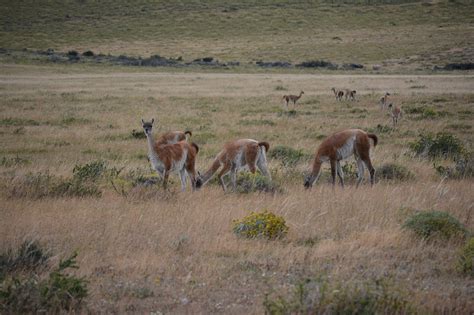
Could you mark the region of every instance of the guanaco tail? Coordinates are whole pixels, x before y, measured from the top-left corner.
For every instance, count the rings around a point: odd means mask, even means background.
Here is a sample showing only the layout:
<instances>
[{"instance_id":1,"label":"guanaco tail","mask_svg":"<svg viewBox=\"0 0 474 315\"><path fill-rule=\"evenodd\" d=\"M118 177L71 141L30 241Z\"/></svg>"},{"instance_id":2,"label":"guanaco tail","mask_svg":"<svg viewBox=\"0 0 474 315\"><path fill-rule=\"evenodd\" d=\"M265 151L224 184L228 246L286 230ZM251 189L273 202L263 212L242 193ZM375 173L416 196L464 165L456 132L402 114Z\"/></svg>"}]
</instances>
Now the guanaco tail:
<instances>
[{"instance_id":1,"label":"guanaco tail","mask_svg":"<svg viewBox=\"0 0 474 315\"><path fill-rule=\"evenodd\" d=\"M332 183L334 188L336 181L336 172L340 180L342 187L344 187L344 176L340 161L348 158L353 154L358 165L357 182L357 187L363 181L364 165L369 169L371 186L374 184L375 174L375 170L372 165L370 158L370 138L374 143L374 148L377 144L378 140L377 136L359 129L348 129L336 133L325 139L317 149L313 163L311 173L305 177L304 184L305 188L310 188L318 179L320 175L322 163L328 161L331 166Z\"/></svg>"},{"instance_id":2,"label":"guanaco tail","mask_svg":"<svg viewBox=\"0 0 474 315\"><path fill-rule=\"evenodd\" d=\"M189 143L186 141L180 141L168 144L155 141L152 132L154 120L153 118L150 122L145 122L142 118L142 125L147 139L149 159L152 166L163 179L163 187L166 189L170 172L175 172L179 173L181 184L181 190L184 191L186 187L186 176L189 176L191 183L192 190L195 190L196 183L195 160L199 150L199 147L194 143Z\"/></svg>"},{"instance_id":3,"label":"guanaco tail","mask_svg":"<svg viewBox=\"0 0 474 315\"><path fill-rule=\"evenodd\" d=\"M286 101L286 106L288 109L288 105L289 101L292 101L295 107L297 101L299 100L304 93L304 91L301 91L299 95L285 95L281 98Z\"/></svg>"},{"instance_id":4,"label":"guanaco tail","mask_svg":"<svg viewBox=\"0 0 474 315\"><path fill-rule=\"evenodd\" d=\"M234 192L237 186L236 181L237 172L241 169L247 166L252 173L256 173L256 168L258 168L262 174L271 180L271 176L268 170L266 156L269 146L269 142L261 142L251 139L241 139L226 143L223 148L218 154L210 167L203 175L199 175L196 183L196 187L199 188L206 184L218 170L222 166L218 176L221 185L225 193L227 188L223 178L226 174L230 173L230 177Z\"/></svg>"}]
</instances>

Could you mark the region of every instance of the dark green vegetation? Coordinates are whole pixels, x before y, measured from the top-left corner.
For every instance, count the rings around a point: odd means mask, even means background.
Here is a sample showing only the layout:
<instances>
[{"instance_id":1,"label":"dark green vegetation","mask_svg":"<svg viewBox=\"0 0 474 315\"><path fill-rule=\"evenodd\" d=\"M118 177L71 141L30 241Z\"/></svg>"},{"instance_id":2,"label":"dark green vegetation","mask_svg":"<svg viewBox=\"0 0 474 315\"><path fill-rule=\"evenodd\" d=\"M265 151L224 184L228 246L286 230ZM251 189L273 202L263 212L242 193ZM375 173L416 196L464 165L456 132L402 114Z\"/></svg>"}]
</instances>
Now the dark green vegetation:
<instances>
[{"instance_id":1,"label":"dark green vegetation","mask_svg":"<svg viewBox=\"0 0 474 315\"><path fill-rule=\"evenodd\" d=\"M417 235L423 238L440 237L446 239L465 236L467 232L463 225L455 218L446 212L436 211L423 211L410 216L404 223L404 228L411 230Z\"/></svg>"},{"instance_id":2,"label":"dark green vegetation","mask_svg":"<svg viewBox=\"0 0 474 315\"><path fill-rule=\"evenodd\" d=\"M296 284L293 294L288 297L276 296L274 294L266 296L264 304L266 314L278 315L291 314L410 314L415 313L414 309L408 301L408 296L396 288L392 286L385 280L374 280L363 283L353 284L349 285L345 284L331 285L327 280L321 279L307 279Z\"/></svg>"},{"instance_id":3,"label":"dark green vegetation","mask_svg":"<svg viewBox=\"0 0 474 315\"><path fill-rule=\"evenodd\" d=\"M459 138L454 135L450 133L444 132L440 132L435 135L429 134L421 134L418 140L409 144L417 156L431 158L455 158L460 156L465 150L463 145Z\"/></svg>"},{"instance_id":4,"label":"dark green vegetation","mask_svg":"<svg viewBox=\"0 0 474 315\"><path fill-rule=\"evenodd\" d=\"M463 273L474 277L474 238L470 238L466 243L461 249L460 252L460 256L458 262L458 269Z\"/></svg>"},{"instance_id":5,"label":"dark green vegetation","mask_svg":"<svg viewBox=\"0 0 474 315\"><path fill-rule=\"evenodd\" d=\"M33 241L25 241L17 251L10 250L5 253L0 254L0 311L7 313L57 313L66 311L71 312L79 310L83 299L88 295L87 286L87 282L83 279L66 273L67 270L74 269L78 269L76 261L77 253L75 253L68 258L60 261L58 267L55 268L45 276L42 275L44 270L48 265L49 253L41 247L40 243Z\"/></svg>"},{"instance_id":6,"label":"dark green vegetation","mask_svg":"<svg viewBox=\"0 0 474 315\"><path fill-rule=\"evenodd\" d=\"M449 63L461 63L461 67L456 66L448 69L462 69L462 63L472 62L472 33L469 29L474 10L470 1L447 1L433 2L411 1L291 1L287 0L271 1L221 1L213 0L203 1L187 0L183 1L143 0L131 2L123 0L31 1L11 1L3 0L0 6L0 47L11 49L29 48L46 50L50 48L65 52L76 50L80 54L91 57L100 53L146 57L157 54L178 60L192 61L197 58L214 57L221 61L276 61L307 64L315 60L325 60L342 64L380 64L387 61L382 68L411 66L431 69L435 65L443 67ZM387 50L387 45L397 48Z\"/></svg>"},{"instance_id":7,"label":"dark green vegetation","mask_svg":"<svg viewBox=\"0 0 474 315\"><path fill-rule=\"evenodd\" d=\"M405 166L394 163L388 163L381 166L377 169L377 177L386 180L395 180L404 181L411 180L415 178L414 174L406 167Z\"/></svg>"}]
</instances>

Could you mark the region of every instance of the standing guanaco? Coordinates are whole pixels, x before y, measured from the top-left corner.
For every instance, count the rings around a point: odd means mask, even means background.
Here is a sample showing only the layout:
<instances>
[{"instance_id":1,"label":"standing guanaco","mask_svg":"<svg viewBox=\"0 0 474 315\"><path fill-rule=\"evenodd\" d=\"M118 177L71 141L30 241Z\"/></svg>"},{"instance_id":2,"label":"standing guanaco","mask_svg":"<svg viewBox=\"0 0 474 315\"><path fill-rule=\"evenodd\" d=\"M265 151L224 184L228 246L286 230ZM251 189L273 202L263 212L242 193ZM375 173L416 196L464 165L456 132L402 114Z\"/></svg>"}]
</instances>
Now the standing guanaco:
<instances>
[{"instance_id":1,"label":"standing guanaco","mask_svg":"<svg viewBox=\"0 0 474 315\"><path fill-rule=\"evenodd\" d=\"M397 106L393 106L393 105L391 102L388 106L392 118L393 124L395 127L398 123L398 120L402 117L402 113L401 108Z\"/></svg>"},{"instance_id":2,"label":"standing guanaco","mask_svg":"<svg viewBox=\"0 0 474 315\"><path fill-rule=\"evenodd\" d=\"M334 87L330 90L332 90L335 96L337 102L338 101L342 101L342 97L344 96L344 92L341 90L336 90Z\"/></svg>"},{"instance_id":3,"label":"standing guanaco","mask_svg":"<svg viewBox=\"0 0 474 315\"><path fill-rule=\"evenodd\" d=\"M271 180L271 176L267 167L266 153L269 148L269 142L261 142L251 139L240 139L238 140L226 143L213 162L210 168L203 175L199 174L196 184L196 188L199 188L208 182L222 165L222 168L218 175L219 180L224 192L227 190L223 177L230 172L231 183L235 192L236 188L236 176L238 171L248 165L250 172L255 173L257 167L261 172L262 174Z\"/></svg>"},{"instance_id":4,"label":"standing guanaco","mask_svg":"<svg viewBox=\"0 0 474 315\"><path fill-rule=\"evenodd\" d=\"M281 98L286 101L286 106L288 109L288 104L291 99L295 107L296 103L301 97L304 93L304 91L301 91L299 95L300 96L294 95L285 95Z\"/></svg>"},{"instance_id":5,"label":"standing guanaco","mask_svg":"<svg viewBox=\"0 0 474 315\"><path fill-rule=\"evenodd\" d=\"M344 187L344 176L340 161L348 158L353 154L358 165L357 182L357 187L363 181L364 165L369 169L370 177L370 181L372 185L374 184L375 172L370 159L370 138L374 143L374 148L377 144L378 140L377 136L359 129L348 129L336 133L330 136L323 141L316 152L311 173L305 177L304 184L306 188L312 187L313 183L317 181L320 175L322 162L330 161L331 169L332 183L334 188L336 181L336 172L340 180L342 186Z\"/></svg>"},{"instance_id":6,"label":"standing guanaco","mask_svg":"<svg viewBox=\"0 0 474 315\"><path fill-rule=\"evenodd\" d=\"M147 138L149 159L152 166L163 178L163 186L166 190L168 178L171 171L175 171L179 173L181 182L181 190L184 191L186 187L186 176L190 177L192 189L194 190L196 181L195 162L195 158L200 148L194 143L189 143L186 141L181 141L172 144L168 144L155 142L152 133L154 119L149 122L145 122L142 118L142 126Z\"/></svg>"},{"instance_id":7,"label":"standing guanaco","mask_svg":"<svg viewBox=\"0 0 474 315\"><path fill-rule=\"evenodd\" d=\"M387 105L388 97L388 96L392 95L391 94L387 92L384 94L385 95L381 97L380 102L381 109L385 109L386 105Z\"/></svg>"},{"instance_id":8,"label":"standing guanaco","mask_svg":"<svg viewBox=\"0 0 474 315\"><path fill-rule=\"evenodd\" d=\"M355 101L356 90L354 90L346 89L345 96L346 94L346 100L348 100Z\"/></svg>"}]
</instances>

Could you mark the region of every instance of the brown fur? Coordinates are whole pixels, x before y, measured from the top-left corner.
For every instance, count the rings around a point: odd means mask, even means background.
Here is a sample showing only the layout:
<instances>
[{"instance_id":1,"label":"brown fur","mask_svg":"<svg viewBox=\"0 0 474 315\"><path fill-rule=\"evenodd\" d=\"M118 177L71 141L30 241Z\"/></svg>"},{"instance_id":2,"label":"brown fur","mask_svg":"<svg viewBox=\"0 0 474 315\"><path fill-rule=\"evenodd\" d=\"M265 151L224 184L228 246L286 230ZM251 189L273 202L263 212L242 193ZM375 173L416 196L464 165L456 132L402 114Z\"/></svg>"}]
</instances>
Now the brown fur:
<instances>
[{"instance_id":1,"label":"brown fur","mask_svg":"<svg viewBox=\"0 0 474 315\"><path fill-rule=\"evenodd\" d=\"M269 148L270 146L268 142L256 142L255 140L247 139L241 139L226 143L213 162L211 166L204 174L199 176L196 186L199 188L211 179L222 165L222 168L218 175L219 180L224 191L226 191L226 186L222 177L231 172L231 179L235 190L236 187L236 174L240 167L248 166L250 172L255 173L258 167L263 174L264 175L270 177L269 173L266 166L266 158L265 153ZM266 151L262 151L263 156L259 156L259 147L264 147ZM236 161L237 155L241 153L242 155L242 159Z\"/></svg>"},{"instance_id":2,"label":"brown fur","mask_svg":"<svg viewBox=\"0 0 474 315\"><path fill-rule=\"evenodd\" d=\"M390 109L390 113L392 118L392 121L394 126L398 125L398 120L402 117L402 113L401 108L397 106L393 106L393 104L389 104L388 108Z\"/></svg>"},{"instance_id":3,"label":"brown fur","mask_svg":"<svg viewBox=\"0 0 474 315\"><path fill-rule=\"evenodd\" d=\"M358 129L347 129L334 134L325 139L317 149L313 163L311 174L305 179L305 187L309 188L318 178L321 170L321 166L324 161L329 160L331 167L331 171L333 186L335 185L336 172L339 177L343 187L344 185L343 176L340 161L348 157L353 154L358 162L359 172L363 171L363 165L359 163L360 161L364 163L369 170L372 185L374 181L375 170L372 165L370 158L370 139L372 139L374 143L374 147L378 144L378 139L375 134L367 133ZM352 151L343 152L348 156L341 156L341 151L348 150L347 146L349 141L354 141L352 144ZM357 185L359 185L362 179L362 174L358 174L359 179Z\"/></svg>"},{"instance_id":4,"label":"brown fur","mask_svg":"<svg viewBox=\"0 0 474 315\"><path fill-rule=\"evenodd\" d=\"M296 102L301 98L304 93L302 90L299 95L300 96L294 95L284 95L282 99L286 101L286 107L288 107L288 104L290 100L292 101L295 106L296 104Z\"/></svg>"},{"instance_id":5,"label":"brown fur","mask_svg":"<svg viewBox=\"0 0 474 315\"><path fill-rule=\"evenodd\" d=\"M391 94L387 92L384 94L385 95L381 97L380 101L380 105L383 110L387 104L388 100L388 96L392 95Z\"/></svg>"},{"instance_id":6,"label":"brown fur","mask_svg":"<svg viewBox=\"0 0 474 315\"><path fill-rule=\"evenodd\" d=\"M187 135L191 136L192 135L191 131L183 131L185 132L179 131L172 131L164 134L159 137L157 141L156 140L157 145L169 144L176 143L182 141L187 140Z\"/></svg>"},{"instance_id":7,"label":"brown fur","mask_svg":"<svg viewBox=\"0 0 474 315\"><path fill-rule=\"evenodd\" d=\"M334 87L330 90L332 90L334 94L337 101L341 101L343 96L344 96L344 92L341 90L336 90Z\"/></svg>"}]
</instances>

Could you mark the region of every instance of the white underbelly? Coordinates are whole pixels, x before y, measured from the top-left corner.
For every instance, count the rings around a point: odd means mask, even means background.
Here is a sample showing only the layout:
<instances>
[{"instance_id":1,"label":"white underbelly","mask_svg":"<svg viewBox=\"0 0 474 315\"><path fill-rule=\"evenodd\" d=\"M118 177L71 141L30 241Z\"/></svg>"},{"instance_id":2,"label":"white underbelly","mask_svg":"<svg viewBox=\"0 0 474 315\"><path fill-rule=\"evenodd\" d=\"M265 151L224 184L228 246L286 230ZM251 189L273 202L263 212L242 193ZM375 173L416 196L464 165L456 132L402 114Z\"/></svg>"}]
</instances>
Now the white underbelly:
<instances>
[{"instance_id":1,"label":"white underbelly","mask_svg":"<svg viewBox=\"0 0 474 315\"><path fill-rule=\"evenodd\" d=\"M348 158L354 154L354 149L356 136L352 136L345 142L343 146L336 150L337 158L339 160L343 160Z\"/></svg>"}]
</instances>

